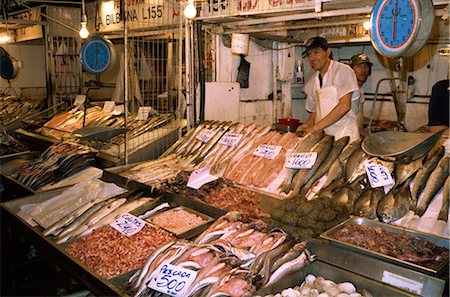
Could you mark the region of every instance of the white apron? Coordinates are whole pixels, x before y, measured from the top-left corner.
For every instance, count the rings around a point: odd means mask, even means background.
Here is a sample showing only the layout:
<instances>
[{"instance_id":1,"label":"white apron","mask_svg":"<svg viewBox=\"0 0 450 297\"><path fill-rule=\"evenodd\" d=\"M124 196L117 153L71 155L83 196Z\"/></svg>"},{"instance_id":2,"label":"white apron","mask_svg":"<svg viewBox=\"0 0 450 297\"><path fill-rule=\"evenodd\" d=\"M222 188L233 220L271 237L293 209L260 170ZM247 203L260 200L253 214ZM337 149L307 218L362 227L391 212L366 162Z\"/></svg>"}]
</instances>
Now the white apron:
<instances>
[{"instance_id":1,"label":"white apron","mask_svg":"<svg viewBox=\"0 0 450 297\"><path fill-rule=\"evenodd\" d=\"M359 131L357 123L357 117L354 111L350 109L351 110L335 123L324 129L325 133L329 134L334 136L336 140L345 136L349 136L350 138L349 143L359 139L360 137ZM316 123L330 113L339 102L339 96L336 88L333 83L331 87L320 88L316 90L316 116L315 121Z\"/></svg>"}]
</instances>

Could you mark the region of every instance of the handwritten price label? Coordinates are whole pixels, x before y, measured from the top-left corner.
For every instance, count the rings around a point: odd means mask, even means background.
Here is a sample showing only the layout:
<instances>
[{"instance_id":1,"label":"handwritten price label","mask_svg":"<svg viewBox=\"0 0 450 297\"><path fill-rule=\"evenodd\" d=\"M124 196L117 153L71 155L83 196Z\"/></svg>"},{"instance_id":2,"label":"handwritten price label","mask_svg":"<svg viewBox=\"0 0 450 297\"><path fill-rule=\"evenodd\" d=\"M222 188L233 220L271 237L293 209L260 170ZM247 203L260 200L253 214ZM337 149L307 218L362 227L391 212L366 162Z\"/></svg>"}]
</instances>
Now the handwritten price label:
<instances>
[{"instance_id":1,"label":"handwritten price label","mask_svg":"<svg viewBox=\"0 0 450 297\"><path fill-rule=\"evenodd\" d=\"M239 141L240 141L243 136L243 134L240 134L227 132L224 135L219 141L220 144L232 147L235 147Z\"/></svg>"},{"instance_id":2,"label":"handwritten price label","mask_svg":"<svg viewBox=\"0 0 450 297\"><path fill-rule=\"evenodd\" d=\"M367 160L369 161L365 161L365 167L367 175L367 176L372 187L372 188L389 186L393 184L394 184L394 182L388 168L380 164L373 160Z\"/></svg>"},{"instance_id":3,"label":"handwritten price label","mask_svg":"<svg viewBox=\"0 0 450 297\"><path fill-rule=\"evenodd\" d=\"M75 106L79 106L83 105L86 99L86 95L77 95L75 100L74 103Z\"/></svg>"},{"instance_id":4,"label":"handwritten price label","mask_svg":"<svg viewBox=\"0 0 450 297\"><path fill-rule=\"evenodd\" d=\"M123 234L127 236L131 236L141 231L144 226L145 226L146 222L143 220L135 216L128 213L124 213L116 220L112 223L109 225L112 227Z\"/></svg>"},{"instance_id":5,"label":"handwritten price label","mask_svg":"<svg viewBox=\"0 0 450 297\"><path fill-rule=\"evenodd\" d=\"M116 106L114 101L107 101L104 103L103 110L105 112L112 113L114 111L115 107Z\"/></svg>"},{"instance_id":6,"label":"handwritten price label","mask_svg":"<svg viewBox=\"0 0 450 297\"><path fill-rule=\"evenodd\" d=\"M148 285L148 287L162 293L167 294L171 296L177 297L186 296L186 291L194 281L197 275L197 272L170 264L162 264L157 271L156 275L152 276L152 277Z\"/></svg>"},{"instance_id":7,"label":"handwritten price label","mask_svg":"<svg viewBox=\"0 0 450 297\"><path fill-rule=\"evenodd\" d=\"M211 130L207 129L202 129L198 134L196 137L196 139L204 143L207 143L215 134L215 132Z\"/></svg>"},{"instance_id":8,"label":"handwritten price label","mask_svg":"<svg viewBox=\"0 0 450 297\"><path fill-rule=\"evenodd\" d=\"M309 152L307 153L293 153L289 154L287 158L285 163L285 167L293 169L310 169L315 164L317 157L317 152Z\"/></svg>"},{"instance_id":9,"label":"handwritten price label","mask_svg":"<svg viewBox=\"0 0 450 297\"><path fill-rule=\"evenodd\" d=\"M143 106L138 109L138 113L136 119L139 120L147 120L149 116L150 110L151 112L152 107L148 106Z\"/></svg>"},{"instance_id":10,"label":"handwritten price label","mask_svg":"<svg viewBox=\"0 0 450 297\"><path fill-rule=\"evenodd\" d=\"M117 105L113 111L112 114L115 115L119 115L124 113L124 106L123 104L121 105Z\"/></svg>"},{"instance_id":11,"label":"handwritten price label","mask_svg":"<svg viewBox=\"0 0 450 297\"><path fill-rule=\"evenodd\" d=\"M278 156L281 151L282 147L283 146L270 145L262 144L258 146L258 147L253 153L253 155L269 159L273 159Z\"/></svg>"}]
</instances>

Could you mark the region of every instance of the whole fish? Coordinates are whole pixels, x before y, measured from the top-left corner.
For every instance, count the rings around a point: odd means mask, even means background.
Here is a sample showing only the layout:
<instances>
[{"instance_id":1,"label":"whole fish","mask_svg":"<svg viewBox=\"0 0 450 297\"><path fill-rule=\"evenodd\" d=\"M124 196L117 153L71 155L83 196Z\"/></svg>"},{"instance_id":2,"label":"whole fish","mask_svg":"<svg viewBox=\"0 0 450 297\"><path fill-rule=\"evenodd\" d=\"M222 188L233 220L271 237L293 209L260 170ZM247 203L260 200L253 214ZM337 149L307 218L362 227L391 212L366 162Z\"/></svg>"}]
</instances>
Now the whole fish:
<instances>
[{"instance_id":1,"label":"whole fish","mask_svg":"<svg viewBox=\"0 0 450 297\"><path fill-rule=\"evenodd\" d=\"M384 194L380 188L376 189L368 189L364 190L360 197L356 201L354 206L353 213L358 216L367 218L372 219L377 219L377 207L379 202L382 198Z\"/></svg>"},{"instance_id":2,"label":"whole fish","mask_svg":"<svg viewBox=\"0 0 450 297\"><path fill-rule=\"evenodd\" d=\"M345 174L345 169L348 159L353 152L360 147L361 143L361 139L359 139L347 145L339 156L333 163L330 167L326 174L327 178L323 186L323 188L324 188L328 187L331 183Z\"/></svg>"},{"instance_id":3,"label":"whole fish","mask_svg":"<svg viewBox=\"0 0 450 297\"><path fill-rule=\"evenodd\" d=\"M309 133L301 138L297 145L293 150L292 153L298 153L309 152L314 145L315 145L323 138L324 134L324 130L319 130L314 132ZM289 193L292 189L293 185L292 184L292 180L293 178L299 170L297 169L288 169L286 173L286 177L285 178L279 187L280 191L285 193Z\"/></svg>"},{"instance_id":4,"label":"whole fish","mask_svg":"<svg viewBox=\"0 0 450 297\"><path fill-rule=\"evenodd\" d=\"M428 179L433 171L436 167L439 162L444 155L445 151L444 147L441 146L434 155L428 154L426 161L424 165L417 173L414 180L411 191L412 195L414 199L418 200L419 197L426 184Z\"/></svg>"},{"instance_id":5,"label":"whole fish","mask_svg":"<svg viewBox=\"0 0 450 297\"><path fill-rule=\"evenodd\" d=\"M449 156L447 155L440 160L438 164L434 170L431 174L425 186L424 193L420 200L418 205L416 209L416 215L422 216L425 212L429 204L434 197L439 191L444 184L446 179L449 175Z\"/></svg>"},{"instance_id":6,"label":"whole fish","mask_svg":"<svg viewBox=\"0 0 450 297\"><path fill-rule=\"evenodd\" d=\"M417 171L423 167L423 162L425 158L425 155L420 158L413 161L407 164L396 164L395 167L395 183L394 187L396 187L404 182L410 177L414 175Z\"/></svg>"},{"instance_id":7,"label":"whole fish","mask_svg":"<svg viewBox=\"0 0 450 297\"><path fill-rule=\"evenodd\" d=\"M280 280L284 277L296 271L300 271L315 259L315 255L313 255L306 249L295 259L290 261L283 264L276 270L272 274L267 282L263 287L268 287L272 285Z\"/></svg>"},{"instance_id":8,"label":"whole fish","mask_svg":"<svg viewBox=\"0 0 450 297\"><path fill-rule=\"evenodd\" d=\"M58 237L56 243L59 244L63 243L77 236L82 232L87 229L90 224L93 224L119 207L126 202L126 198L121 198L117 199L113 199L109 201L102 207L89 216L85 221L76 228L63 236Z\"/></svg>"},{"instance_id":9,"label":"whole fish","mask_svg":"<svg viewBox=\"0 0 450 297\"><path fill-rule=\"evenodd\" d=\"M450 177L447 177L443 187L443 195L442 200L443 198L442 204L438 217L439 220L442 220L446 222L448 221L449 203L449 197Z\"/></svg>"},{"instance_id":10,"label":"whole fish","mask_svg":"<svg viewBox=\"0 0 450 297\"><path fill-rule=\"evenodd\" d=\"M326 198L324 197L331 198L332 198L333 194L343 186L345 185L345 181L343 177L344 176L340 176L332 182L332 183L325 187L325 186L320 189L319 194L318 192L315 198L321 197Z\"/></svg>"},{"instance_id":11,"label":"whole fish","mask_svg":"<svg viewBox=\"0 0 450 297\"><path fill-rule=\"evenodd\" d=\"M131 211L152 200L152 198L143 197L124 204L119 207L112 212L102 218L95 223L91 225L89 225L87 229L79 235L79 237L83 237L88 235L95 229L101 228L102 227L111 223L121 215L123 214Z\"/></svg>"},{"instance_id":12,"label":"whole fish","mask_svg":"<svg viewBox=\"0 0 450 297\"><path fill-rule=\"evenodd\" d=\"M57 231L65 226L70 224L71 223L82 214L85 212L94 205L94 202L90 201L90 202L84 204L79 207L67 215L62 218L58 221L45 230L43 233L44 236L47 236Z\"/></svg>"},{"instance_id":13,"label":"whole fish","mask_svg":"<svg viewBox=\"0 0 450 297\"><path fill-rule=\"evenodd\" d=\"M294 193L298 193L302 187L306 184L319 168L325 160L329 154L332 148L334 137L329 135L325 135L311 150L311 152L317 152L317 158L312 168L308 169L302 169L298 171L293 180L294 188Z\"/></svg>"},{"instance_id":14,"label":"whole fish","mask_svg":"<svg viewBox=\"0 0 450 297\"><path fill-rule=\"evenodd\" d=\"M263 277L270 277L270 271L273 266L274 261L279 257L283 255L293 246L294 242L292 241L286 241L277 247L271 250L262 253L258 255L258 256L252 264L250 269L255 275L259 275Z\"/></svg>"},{"instance_id":15,"label":"whole fish","mask_svg":"<svg viewBox=\"0 0 450 297\"><path fill-rule=\"evenodd\" d=\"M76 229L77 228L82 224L83 224L86 219L105 205L105 203L101 202L94 205L87 210L80 216L67 226L66 226L58 236L59 238L63 238L64 237L69 233Z\"/></svg>"},{"instance_id":16,"label":"whole fish","mask_svg":"<svg viewBox=\"0 0 450 297\"><path fill-rule=\"evenodd\" d=\"M342 165L345 167L348 160L352 153L356 150L361 147L361 139L357 139L359 140L354 141L346 146L343 151L341 155L338 158Z\"/></svg>"},{"instance_id":17,"label":"whole fish","mask_svg":"<svg viewBox=\"0 0 450 297\"><path fill-rule=\"evenodd\" d=\"M335 204L345 206L347 210L351 213L353 210L356 199L360 196L361 191L361 187L360 186L359 181L355 181L353 184L347 185L342 187L333 194L333 201Z\"/></svg>"},{"instance_id":18,"label":"whole fish","mask_svg":"<svg viewBox=\"0 0 450 297\"><path fill-rule=\"evenodd\" d=\"M412 198L409 186L409 179L400 187L394 189L387 194L379 203L377 209L377 215L381 222L389 223L395 221L401 218L406 215L409 210L414 208L415 204L415 200Z\"/></svg>"},{"instance_id":19,"label":"whole fish","mask_svg":"<svg viewBox=\"0 0 450 297\"><path fill-rule=\"evenodd\" d=\"M363 176L366 173L364 164L367 159L369 158L367 154L363 151L361 147L358 147L350 156L346 164L345 170L346 178L349 183L351 183Z\"/></svg>"},{"instance_id":20,"label":"whole fish","mask_svg":"<svg viewBox=\"0 0 450 297\"><path fill-rule=\"evenodd\" d=\"M309 189L314 183L315 182L325 174L326 174L329 169L331 166L337 159L348 142L350 137L346 136L339 139L332 144L332 147L330 152L326 158L314 174L310 179L304 188Z\"/></svg>"}]
</instances>

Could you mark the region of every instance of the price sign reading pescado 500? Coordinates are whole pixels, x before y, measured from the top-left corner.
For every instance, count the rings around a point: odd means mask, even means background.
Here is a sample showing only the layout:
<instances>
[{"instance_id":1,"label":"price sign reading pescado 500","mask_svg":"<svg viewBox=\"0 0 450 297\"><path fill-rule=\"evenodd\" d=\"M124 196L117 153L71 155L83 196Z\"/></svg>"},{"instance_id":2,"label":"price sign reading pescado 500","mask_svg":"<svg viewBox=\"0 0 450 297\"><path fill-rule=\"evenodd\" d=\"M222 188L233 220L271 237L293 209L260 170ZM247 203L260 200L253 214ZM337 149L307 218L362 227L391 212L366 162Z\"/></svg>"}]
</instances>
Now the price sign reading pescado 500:
<instances>
[{"instance_id":1,"label":"price sign reading pescado 500","mask_svg":"<svg viewBox=\"0 0 450 297\"><path fill-rule=\"evenodd\" d=\"M388 168L379 164L372 160L367 160L369 161L365 161L365 167L368 178L372 188L388 186L394 184L394 182Z\"/></svg>"},{"instance_id":2,"label":"price sign reading pescado 500","mask_svg":"<svg viewBox=\"0 0 450 297\"><path fill-rule=\"evenodd\" d=\"M232 147L236 146L243 136L243 134L240 134L227 132L224 135L219 141L220 144Z\"/></svg>"},{"instance_id":3,"label":"price sign reading pescado 500","mask_svg":"<svg viewBox=\"0 0 450 297\"><path fill-rule=\"evenodd\" d=\"M164 264L157 269L157 273L151 279L147 287L168 295L176 297L186 296L186 291L194 281L197 275L197 272L170 264Z\"/></svg>"},{"instance_id":4,"label":"price sign reading pescado 500","mask_svg":"<svg viewBox=\"0 0 450 297\"><path fill-rule=\"evenodd\" d=\"M204 143L208 142L215 134L214 131L207 129L202 129L195 138L200 141Z\"/></svg>"},{"instance_id":5,"label":"price sign reading pescado 500","mask_svg":"<svg viewBox=\"0 0 450 297\"><path fill-rule=\"evenodd\" d=\"M258 146L258 147L253 153L253 155L269 159L273 159L278 156L281 151L282 147L283 146L270 145L262 144Z\"/></svg>"},{"instance_id":6,"label":"price sign reading pescado 500","mask_svg":"<svg viewBox=\"0 0 450 297\"><path fill-rule=\"evenodd\" d=\"M143 220L135 216L128 213L124 213L116 220L112 223L109 225L112 227L123 234L127 236L131 236L141 231L144 226L145 226L146 222Z\"/></svg>"},{"instance_id":7,"label":"price sign reading pescado 500","mask_svg":"<svg viewBox=\"0 0 450 297\"><path fill-rule=\"evenodd\" d=\"M310 169L315 164L317 157L317 152L310 152L306 153L293 153L289 154L286 160L285 167L293 169Z\"/></svg>"}]
</instances>

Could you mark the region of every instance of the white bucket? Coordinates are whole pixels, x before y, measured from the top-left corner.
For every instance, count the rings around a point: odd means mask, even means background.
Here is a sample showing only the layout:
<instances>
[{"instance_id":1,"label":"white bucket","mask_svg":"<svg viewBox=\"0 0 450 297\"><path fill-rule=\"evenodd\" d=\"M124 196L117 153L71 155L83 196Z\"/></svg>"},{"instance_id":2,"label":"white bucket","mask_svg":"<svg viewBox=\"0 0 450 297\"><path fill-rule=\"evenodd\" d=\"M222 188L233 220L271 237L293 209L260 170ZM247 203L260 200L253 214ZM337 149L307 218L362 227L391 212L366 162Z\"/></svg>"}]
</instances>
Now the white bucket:
<instances>
[{"instance_id":1,"label":"white bucket","mask_svg":"<svg viewBox=\"0 0 450 297\"><path fill-rule=\"evenodd\" d=\"M246 55L248 54L249 44L249 35L247 34L241 34L233 33L232 36L232 41L231 46L233 55L234 54L242 55Z\"/></svg>"}]
</instances>

